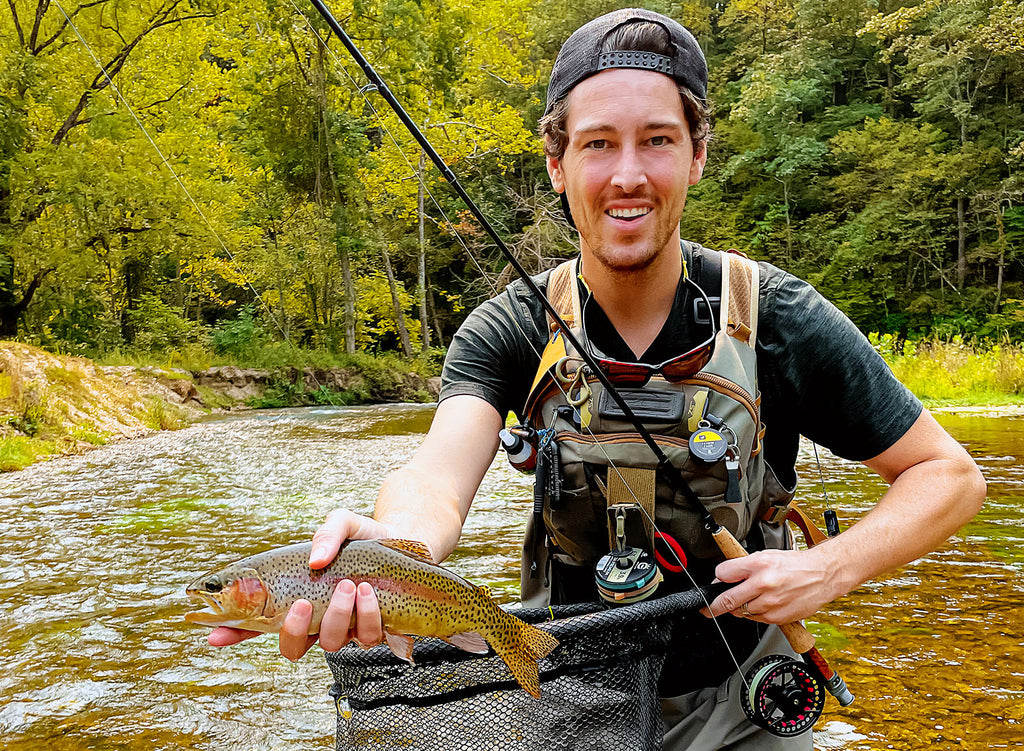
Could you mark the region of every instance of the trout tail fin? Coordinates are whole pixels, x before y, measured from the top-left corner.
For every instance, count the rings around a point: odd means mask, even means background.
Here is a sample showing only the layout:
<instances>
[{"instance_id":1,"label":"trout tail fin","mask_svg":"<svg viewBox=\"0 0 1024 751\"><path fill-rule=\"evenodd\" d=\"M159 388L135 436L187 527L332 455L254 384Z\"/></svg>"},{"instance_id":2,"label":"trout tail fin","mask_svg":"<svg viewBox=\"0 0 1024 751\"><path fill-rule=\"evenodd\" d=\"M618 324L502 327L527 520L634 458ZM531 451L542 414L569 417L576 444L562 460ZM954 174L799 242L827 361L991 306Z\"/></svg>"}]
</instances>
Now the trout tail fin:
<instances>
[{"instance_id":1,"label":"trout tail fin","mask_svg":"<svg viewBox=\"0 0 1024 751\"><path fill-rule=\"evenodd\" d=\"M549 654L560 643L554 636L495 607L503 615L486 637L491 646L506 664L517 681L527 693L537 699L540 695L540 682L537 661Z\"/></svg>"}]
</instances>

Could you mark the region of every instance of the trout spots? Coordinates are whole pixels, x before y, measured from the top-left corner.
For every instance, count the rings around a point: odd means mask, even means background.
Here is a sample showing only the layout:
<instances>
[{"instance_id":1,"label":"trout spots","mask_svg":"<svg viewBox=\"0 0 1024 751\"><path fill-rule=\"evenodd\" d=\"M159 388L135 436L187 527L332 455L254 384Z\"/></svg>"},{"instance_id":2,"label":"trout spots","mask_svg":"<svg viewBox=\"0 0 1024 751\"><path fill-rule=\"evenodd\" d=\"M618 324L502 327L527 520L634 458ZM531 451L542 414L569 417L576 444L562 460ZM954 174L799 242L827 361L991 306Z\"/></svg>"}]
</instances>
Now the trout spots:
<instances>
[{"instance_id":1,"label":"trout spots","mask_svg":"<svg viewBox=\"0 0 1024 751\"><path fill-rule=\"evenodd\" d=\"M509 667L526 692L539 696L538 660L558 643L552 637L502 611L484 590L422 557L414 543L396 546L374 541L353 540L345 543L334 560L322 570L309 569L310 543L269 551L245 559L197 581L241 581L262 582L270 601L256 613L234 613L220 622L272 633L277 632L290 605L300 598L312 602L314 611L310 633L316 633L337 584L344 579L370 583L377 595L385 631L391 634L406 634L447 638L469 632L479 633ZM237 602L254 604L258 596L255 585L243 584L234 586ZM215 626L221 614L211 613L199 622ZM392 639L399 652L408 651L404 639ZM457 640L478 649L480 642Z\"/></svg>"}]
</instances>

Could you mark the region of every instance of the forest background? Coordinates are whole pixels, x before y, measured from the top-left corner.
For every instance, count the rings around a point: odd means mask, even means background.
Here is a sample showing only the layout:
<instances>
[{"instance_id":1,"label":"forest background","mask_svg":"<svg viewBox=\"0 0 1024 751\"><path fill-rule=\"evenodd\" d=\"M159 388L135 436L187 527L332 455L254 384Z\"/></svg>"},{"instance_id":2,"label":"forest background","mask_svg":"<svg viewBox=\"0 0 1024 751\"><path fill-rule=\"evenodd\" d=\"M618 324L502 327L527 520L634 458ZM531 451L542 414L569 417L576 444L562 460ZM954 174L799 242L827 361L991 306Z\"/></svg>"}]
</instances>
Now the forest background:
<instances>
[{"instance_id":1,"label":"forest background","mask_svg":"<svg viewBox=\"0 0 1024 751\"><path fill-rule=\"evenodd\" d=\"M304 0L7 0L0 12L0 339L18 339L53 351L104 358L156 356L175 366L227 357L240 361L295 359L295 352L424 354L434 364L467 311L512 279L506 264L384 104ZM808 280L893 352L921 338L1011 344L1024 341L1024 14L1017 0L690 0L644 3L691 28L709 59L714 138L705 177L690 193L682 234L712 248L737 248ZM337 0L332 9L528 269L538 271L573 253L573 237L550 190L535 129L552 61L562 41L586 19L627 4L581 0Z\"/></svg>"}]
</instances>

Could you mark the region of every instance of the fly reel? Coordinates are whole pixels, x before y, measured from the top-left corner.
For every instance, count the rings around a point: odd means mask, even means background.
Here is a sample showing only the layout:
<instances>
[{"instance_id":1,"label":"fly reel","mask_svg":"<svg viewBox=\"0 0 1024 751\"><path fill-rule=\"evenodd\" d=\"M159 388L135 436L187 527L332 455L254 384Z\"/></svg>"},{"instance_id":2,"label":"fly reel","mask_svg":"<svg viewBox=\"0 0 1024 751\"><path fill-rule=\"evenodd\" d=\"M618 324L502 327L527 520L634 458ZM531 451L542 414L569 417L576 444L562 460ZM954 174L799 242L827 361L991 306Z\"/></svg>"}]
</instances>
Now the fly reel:
<instances>
[{"instance_id":1,"label":"fly reel","mask_svg":"<svg viewBox=\"0 0 1024 751\"><path fill-rule=\"evenodd\" d=\"M798 735L812 728L822 713L825 702L825 690L814 675L802 662L783 655L769 655L753 665L746 677L746 685L741 691L741 701L744 712L752 723L779 737L789 737Z\"/></svg>"}]
</instances>

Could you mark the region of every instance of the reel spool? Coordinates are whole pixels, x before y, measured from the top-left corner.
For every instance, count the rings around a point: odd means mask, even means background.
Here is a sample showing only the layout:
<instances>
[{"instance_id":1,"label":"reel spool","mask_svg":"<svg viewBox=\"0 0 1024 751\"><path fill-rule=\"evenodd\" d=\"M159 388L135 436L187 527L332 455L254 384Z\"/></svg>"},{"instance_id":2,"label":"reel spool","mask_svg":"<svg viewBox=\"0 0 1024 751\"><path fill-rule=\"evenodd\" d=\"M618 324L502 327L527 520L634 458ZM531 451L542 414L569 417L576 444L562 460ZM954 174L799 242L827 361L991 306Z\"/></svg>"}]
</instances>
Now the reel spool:
<instances>
[{"instance_id":1,"label":"reel spool","mask_svg":"<svg viewBox=\"0 0 1024 751\"><path fill-rule=\"evenodd\" d=\"M747 686L741 689L741 701L744 712L752 723L779 737L792 737L811 729L822 713L825 702L825 691L819 681L802 662L783 655L770 655L755 663L747 674Z\"/></svg>"},{"instance_id":2,"label":"reel spool","mask_svg":"<svg viewBox=\"0 0 1024 751\"><path fill-rule=\"evenodd\" d=\"M662 573L653 555L642 548L628 544L627 517L632 513L634 521L642 521L640 508L637 504L623 503L608 506L609 519L614 536L614 548L598 561L595 572L597 590L601 598L612 604L631 604L647 598L655 591L663 579ZM632 536L637 537L637 532L644 530L641 525Z\"/></svg>"},{"instance_id":3,"label":"reel spool","mask_svg":"<svg viewBox=\"0 0 1024 751\"><path fill-rule=\"evenodd\" d=\"M645 599L655 591L663 578L660 570L650 554L640 548L632 547L625 547L612 551L600 559L597 565L595 575L598 593L605 600L613 604L629 604Z\"/></svg>"}]
</instances>

